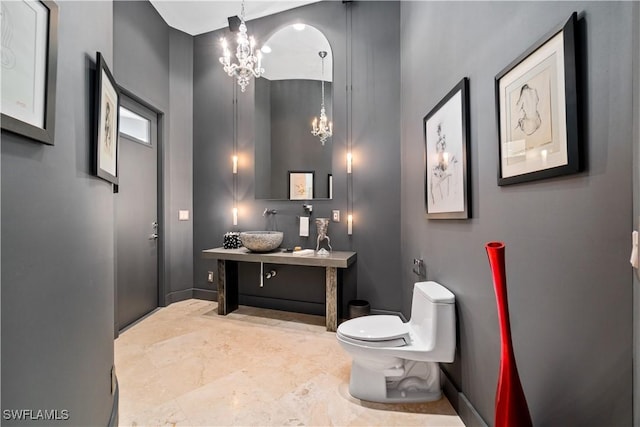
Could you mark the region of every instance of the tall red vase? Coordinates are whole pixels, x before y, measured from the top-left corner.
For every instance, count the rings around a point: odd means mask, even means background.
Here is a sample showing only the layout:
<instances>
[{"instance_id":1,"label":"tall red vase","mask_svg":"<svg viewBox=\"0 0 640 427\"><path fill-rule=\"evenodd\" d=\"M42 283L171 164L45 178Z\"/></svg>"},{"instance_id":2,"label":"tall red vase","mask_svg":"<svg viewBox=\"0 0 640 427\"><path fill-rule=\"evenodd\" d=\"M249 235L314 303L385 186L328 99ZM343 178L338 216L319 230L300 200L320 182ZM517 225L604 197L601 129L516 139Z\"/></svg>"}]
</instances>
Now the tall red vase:
<instances>
[{"instance_id":1,"label":"tall red vase","mask_svg":"<svg viewBox=\"0 0 640 427\"><path fill-rule=\"evenodd\" d=\"M501 242L490 242L485 245L492 273L498 311L498 316L500 327L501 350L500 369L496 394L495 413L495 427L526 427L533 426L526 400L519 377L512 345L506 285L505 262L505 245Z\"/></svg>"}]
</instances>

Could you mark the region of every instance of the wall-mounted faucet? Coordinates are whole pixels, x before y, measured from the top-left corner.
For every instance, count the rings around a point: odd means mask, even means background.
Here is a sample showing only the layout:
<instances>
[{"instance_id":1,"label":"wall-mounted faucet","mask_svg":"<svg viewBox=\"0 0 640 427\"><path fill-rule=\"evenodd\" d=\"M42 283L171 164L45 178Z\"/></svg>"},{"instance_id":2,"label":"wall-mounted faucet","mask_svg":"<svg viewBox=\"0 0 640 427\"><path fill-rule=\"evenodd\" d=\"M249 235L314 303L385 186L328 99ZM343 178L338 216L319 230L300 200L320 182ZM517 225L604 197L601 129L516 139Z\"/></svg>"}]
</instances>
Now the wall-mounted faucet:
<instances>
[{"instance_id":1,"label":"wall-mounted faucet","mask_svg":"<svg viewBox=\"0 0 640 427\"><path fill-rule=\"evenodd\" d=\"M303 204L303 209L304 209L306 213L311 214L313 209L313 205L309 204Z\"/></svg>"},{"instance_id":2,"label":"wall-mounted faucet","mask_svg":"<svg viewBox=\"0 0 640 427\"><path fill-rule=\"evenodd\" d=\"M263 216L273 215L277 214L277 210L275 209L271 209L265 208L265 210L263 212Z\"/></svg>"}]
</instances>

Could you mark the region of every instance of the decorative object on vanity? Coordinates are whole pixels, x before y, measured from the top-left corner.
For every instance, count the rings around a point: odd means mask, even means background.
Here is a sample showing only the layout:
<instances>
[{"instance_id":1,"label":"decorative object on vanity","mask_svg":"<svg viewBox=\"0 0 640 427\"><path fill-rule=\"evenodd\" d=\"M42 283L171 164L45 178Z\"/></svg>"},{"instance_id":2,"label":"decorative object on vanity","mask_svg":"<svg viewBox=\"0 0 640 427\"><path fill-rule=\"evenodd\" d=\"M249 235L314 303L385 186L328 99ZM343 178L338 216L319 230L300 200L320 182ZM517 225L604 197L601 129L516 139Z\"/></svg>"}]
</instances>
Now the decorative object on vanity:
<instances>
[{"instance_id":1,"label":"decorative object on vanity","mask_svg":"<svg viewBox=\"0 0 640 427\"><path fill-rule=\"evenodd\" d=\"M442 394L441 387L439 362L450 363L454 361L456 341L455 296L446 288L435 282L419 282L414 284L410 321L404 324L399 317L394 315L373 315L360 317L344 322L339 325L336 335L339 344L353 359L350 378L349 391L353 397L364 400L383 403L422 402L439 400Z\"/></svg>"},{"instance_id":2,"label":"decorative object on vanity","mask_svg":"<svg viewBox=\"0 0 640 427\"><path fill-rule=\"evenodd\" d=\"M425 201L428 219L466 219L471 217L470 194L471 190L469 165L470 141L469 113L469 80L465 77L424 117L423 122L425 145L426 170L425 175Z\"/></svg>"},{"instance_id":3,"label":"decorative object on vanity","mask_svg":"<svg viewBox=\"0 0 640 427\"><path fill-rule=\"evenodd\" d=\"M277 231L247 231L240 233L240 240L243 246L253 252L269 252L278 248L283 240L283 232Z\"/></svg>"},{"instance_id":4,"label":"decorative object on vanity","mask_svg":"<svg viewBox=\"0 0 640 427\"><path fill-rule=\"evenodd\" d=\"M118 184L119 126L119 115L120 95L118 87L101 53L97 51L97 62L95 92L95 114L94 147L94 170L96 175L114 184Z\"/></svg>"},{"instance_id":5,"label":"decorative object on vanity","mask_svg":"<svg viewBox=\"0 0 640 427\"><path fill-rule=\"evenodd\" d=\"M288 171L289 200L309 200L314 198L314 181L315 171Z\"/></svg>"},{"instance_id":6,"label":"decorative object on vanity","mask_svg":"<svg viewBox=\"0 0 640 427\"><path fill-rule=\"evenodd\" d=\"M317 242L316 251L317 255L324 256L328 255L332 249L330 242L330 239L328 235L329 218L317 218L315 221L317 228ZM320 247L323 240L327 240L327 245L329 250Z\"/></svg>"},{"instance_id":7,"label":"decorative object on vanity","mask_svg":"<svg viewBox=\"0 0 640 427\"><path fill-rule=\"evenodd\" d=\"M505 185L547 178L579 172L581 168L578 123L578 100L576 46L577 13L574 12L566 23L555 29L520 56L495 77L499 139L499 164L498 185Z\"/></svg>"},{"instance_id":8,"label":"decorative object on vanity","mask_svg":"<svg viewBox=\"0 0 640 427\"><path fill-rule=\"evenodd\" d=\"M223 56L219 58L224 67L224 71L231 77L236 77L242 92L245 92L246 88L250 81L251 77L259 78L264 72L261 64L262 54L259 49L255 49L256 45L255 39L251 36L247 36L247 28L245 22L245 7L244 0L242 0L239 21L238 33L236 41L237 44L235 57L239 63L231 63L231 55L226 38L221 38L220 40L223 50Z\"/></svg>"},{"instance_id":9,"label":"decorative object on vanity","mask_svg":"<svg viewBox=\"0 0 640 427\"><path fill-rule=\"evenodd\" d=\"M50 145L54 145L54 137L58 40L58 5L53 1L24 1L5 1L1 3L1 60L2 74L1 101L1 129Z\"/></svg>"},{"instance_id":10,"label":"decorative object on vanity","mask_svg":"<svg viewBox=\"0 0 640 427\"><path fill-rule=\"evenodd\" d=\"M312 128L311 132L313 136L317 136L322 144L324 146L327 139L332 136L332 122L327 119L325 108L325 97L324 74L324 60L327 55L327 51L319 51L319 55L321 59L321 107L320 118L314 117L312 124Z\"/></svg>"},{"instance_id":11,"label":"decorative object on vanity","mask_svg":"<svg viewBox=\"0 0 640 427\"><path fill-rule=\"evenodd\" d=\"M485 245L491 269L498 310L498 318L500 326L501 355L495 407L495 427L508 427L512 426L527 427L533 426L523 389L519 378L512 344L507 295L505 264L505 245L501 242L490 242Z\"/></svg>"},{"instance_id":12,"label":"decorative object on vanity","mask_svg":"<svg viewBox=\"0 0 640 427\"><path fill-rule=\"evenodd\" d=\"M226 249L237 249L241 247L242 247L242 243L240 239L240 233L238 232L228 232L224 234L223 239L223 248Z\"/></svg>"}]
</instances>

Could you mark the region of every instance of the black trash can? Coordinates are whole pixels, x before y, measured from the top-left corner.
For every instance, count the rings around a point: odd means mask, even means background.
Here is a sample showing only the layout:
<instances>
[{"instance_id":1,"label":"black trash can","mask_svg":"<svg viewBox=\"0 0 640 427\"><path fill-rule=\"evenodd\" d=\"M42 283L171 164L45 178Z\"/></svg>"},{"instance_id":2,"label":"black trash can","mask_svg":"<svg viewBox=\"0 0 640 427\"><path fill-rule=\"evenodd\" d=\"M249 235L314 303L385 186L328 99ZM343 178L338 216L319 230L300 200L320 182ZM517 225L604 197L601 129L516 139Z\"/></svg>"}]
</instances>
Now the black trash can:
<instances>
[{"instance_id":1,"label":"black trash can","mask_svg":"<svg viewBox=\"0 0 640 427\"><path fill-rule=\"evenodd\" d=\"M367 301L363 300L353 300L348 303L349 315L349 319L351 319L362 316L367 316L370 312L370 305Z\"/></svg>"}]
</instances>

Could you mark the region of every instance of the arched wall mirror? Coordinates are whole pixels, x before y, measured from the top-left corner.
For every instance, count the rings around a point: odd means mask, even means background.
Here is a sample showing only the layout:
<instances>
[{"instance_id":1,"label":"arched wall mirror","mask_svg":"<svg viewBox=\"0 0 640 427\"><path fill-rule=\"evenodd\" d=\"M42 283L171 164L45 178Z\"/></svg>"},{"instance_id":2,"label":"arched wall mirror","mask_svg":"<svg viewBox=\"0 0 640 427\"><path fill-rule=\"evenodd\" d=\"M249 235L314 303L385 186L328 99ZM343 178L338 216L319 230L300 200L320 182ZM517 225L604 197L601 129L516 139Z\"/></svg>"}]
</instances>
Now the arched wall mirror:
<instances>
[{"instance_id":1,"label":"arched wall mirror","mask_svg":"<svg viewBox=\"0 0 640 427\"><path fill-rule=\"evenodd\" d=\"M322 143L318 136L311 135L313 118L320 119L322 95L324 84L324 105L329 122L333 117L332 101L333 57L328 40L318 29L308 25L295 24L284 27L273 34L263 45L263 65L265 72L262 78L255 80L255 199L294 200L327 199L332 197L332 156L333 142L330 136ZM323 59L319 52L327 52Z\"/></svg>"}]
</instances>

